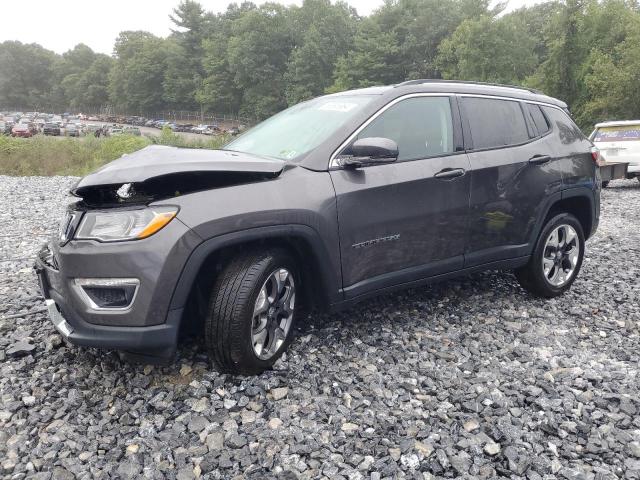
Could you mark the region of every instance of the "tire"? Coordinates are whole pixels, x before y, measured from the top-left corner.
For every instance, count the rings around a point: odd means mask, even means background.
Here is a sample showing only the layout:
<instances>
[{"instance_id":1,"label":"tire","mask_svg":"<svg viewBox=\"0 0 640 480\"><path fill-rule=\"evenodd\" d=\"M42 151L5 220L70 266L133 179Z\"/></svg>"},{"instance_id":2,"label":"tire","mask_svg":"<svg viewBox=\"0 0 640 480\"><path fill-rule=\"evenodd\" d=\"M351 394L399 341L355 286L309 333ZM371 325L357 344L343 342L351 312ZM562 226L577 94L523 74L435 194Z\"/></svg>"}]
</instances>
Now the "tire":
<instances>
[{"instance_id":1,"label":"tire","mask_svg":"<svg viewBox=\"0 0 640 480\"><path fill-rule=\"evenodd\" d=\"M254 375L270 368L286 349L291 341L295 323L300 309L295 302L296 289L299 289L299 278L293 259L283 250L271 250L264 252L252 252L235 257L218 276L212 289L205 325L205 340L209 356L215 368L223 373ZM262 336L264 344L262 350L254 341ZM268 308L256 317L256 312L260 311L265 304ZM260 295L261 301L259 309L257 301ZM263 330L259 329L259 324L264 324ZM284 277L284 270L290 275ZM285 299L285 289L289 297ZM270 294L277 291L277 296ZM270 303L273 296L275 303ZM254 317L259 318L254 323ZM280 284L285 285L280 289Z\"/></svg>"},{"instance_id":2,"label":"tire","mask_svg":"<svg viewBox=\"0 0 640 480\"><path fill-rule=\"evenodd\" d=\"M602 181L601 184L602 188L607 188L609 184L610 181Z\"/></svg>"},{"instance_id":3,"label":"tire","mask_svg":"<svg viewBox=\"0 0 640 480\"><path fill-rule=\"evenodd\" d=\"M559 296L569 289L578 275L583 262L585 247L584 233L581 225L575 216L567 213L561 213L550 218L541 231L532 255L528 263L514 272L521 286L534 295L543 298L551 298ZM554 248L554 238L550 237L557 231L559 241L564 237L564 248L561 240ZM575 239L571 237L571 230L575 235ZM543 257L547 259L543 268ZM567 238L571 238L569 242L565 242ZM574 250L577 245L578 251ZM571 266L570 274L568 267Z\"/></svg>"}]
</instances>

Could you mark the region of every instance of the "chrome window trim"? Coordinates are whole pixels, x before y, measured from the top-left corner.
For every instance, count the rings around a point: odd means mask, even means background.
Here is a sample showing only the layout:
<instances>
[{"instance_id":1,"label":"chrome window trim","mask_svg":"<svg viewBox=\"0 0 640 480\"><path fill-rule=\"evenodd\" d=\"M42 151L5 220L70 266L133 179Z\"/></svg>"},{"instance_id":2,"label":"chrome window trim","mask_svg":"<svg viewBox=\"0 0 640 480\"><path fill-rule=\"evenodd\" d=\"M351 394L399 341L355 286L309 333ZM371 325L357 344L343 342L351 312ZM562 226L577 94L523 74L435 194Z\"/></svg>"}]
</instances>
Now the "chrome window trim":
<instances>
[{"instance_id":1,"label":"chrome window trim","mask_svg":"<svg viewBox=\"0 0 640 480\"><path fill-rule=\"evenodd\" d=\"M551 103L543 102L534 100L524 99L512 97L491 95L477 94L456 94L457 96L462 97L488 98L490 99L505 100L527 103L542 105L558 109L564 113L564 110L560 107Z\"/></svg>"},{"instance_id":2,"label":"chrome window trim","mask_svg":"<svg viewBox=\"0 0 640 480\"><path fill-rule=\"evenodd\" d=\"M453 97L451 96L463 97L482 98L513 101L541 105L557 109L566 114L562 108L556 105L550 103L538 101L505 96L482 94L469 94L450 92L427 92L423 93L413 93L404 95L397 98L382 107L354 131L332 154L329 161L329 170L343 168L336 160L337 155L364 129L380 115L389 108L403 100L410 98L421 97ZM536 137L532 140L543 137ZM453 152L456 153L463 153L461 152Z\"/></svg>"}]
</instances>

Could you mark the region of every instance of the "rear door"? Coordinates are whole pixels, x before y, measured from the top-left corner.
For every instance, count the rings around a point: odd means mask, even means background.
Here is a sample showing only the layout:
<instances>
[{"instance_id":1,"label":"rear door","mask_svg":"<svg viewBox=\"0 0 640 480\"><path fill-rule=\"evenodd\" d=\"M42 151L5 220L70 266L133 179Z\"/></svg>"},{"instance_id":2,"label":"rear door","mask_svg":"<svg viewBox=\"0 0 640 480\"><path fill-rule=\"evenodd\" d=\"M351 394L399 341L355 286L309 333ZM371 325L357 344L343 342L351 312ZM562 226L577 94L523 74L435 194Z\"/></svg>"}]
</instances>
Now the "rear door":
<instances>
[{"instance_id":1,"label":"rear door","mask_svg":"<svg viewBox=\"0 0 640 480\"><path fill-rule=\"evenodd\" d=\"M550 196L562 189L562 176L557 164L551 133L551 124L538 105L505 98L461 95L461 103L465 133L465 141L471 165L471 181L469 239L465 252L465 267L473 266L528 255L536 221L545 209Z\"/></svg>"},{"instance_id":2,"label":"rear door","mask_svg":"<svg viewBox=\"0 0 640 480\"><path fill-rule=\"evenodd\" d=\"M359 138L382 137L393 139L398 145L400 158L394 163L356 169L334 168L330 173L336 191L344 290L346 298L352 298L366 292L462 268L468 216L470 182L467 173L470 166L467 156L463 151L459 113L452 96L416 94L393 102L365 125L340 153L347 153L351 143Z\"/></svg>"}]
</instances>

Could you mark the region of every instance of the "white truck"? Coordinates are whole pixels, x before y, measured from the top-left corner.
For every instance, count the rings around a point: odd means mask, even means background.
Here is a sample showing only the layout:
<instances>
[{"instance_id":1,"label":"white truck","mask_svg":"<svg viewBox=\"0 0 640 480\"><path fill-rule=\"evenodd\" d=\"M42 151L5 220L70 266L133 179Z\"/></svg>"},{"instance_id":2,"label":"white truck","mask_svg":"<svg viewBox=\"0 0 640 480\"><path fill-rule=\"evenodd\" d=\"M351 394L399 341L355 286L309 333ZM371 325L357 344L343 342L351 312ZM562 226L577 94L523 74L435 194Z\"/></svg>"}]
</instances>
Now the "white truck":
<instances>
[{"instance_id":1,"label":"white truck","mask_svg":"<svg viewBox=\"0 0 640 480\"><path fill-rule=\"evenodd\" d=\"M620 178L637 178L640 182L640 120L629 120L627 121L613 121L598 123L589 138L600 151L600 155L604 161L600 167L603 188L607 186L610 180Z\"/></svg>"}]
</instances>

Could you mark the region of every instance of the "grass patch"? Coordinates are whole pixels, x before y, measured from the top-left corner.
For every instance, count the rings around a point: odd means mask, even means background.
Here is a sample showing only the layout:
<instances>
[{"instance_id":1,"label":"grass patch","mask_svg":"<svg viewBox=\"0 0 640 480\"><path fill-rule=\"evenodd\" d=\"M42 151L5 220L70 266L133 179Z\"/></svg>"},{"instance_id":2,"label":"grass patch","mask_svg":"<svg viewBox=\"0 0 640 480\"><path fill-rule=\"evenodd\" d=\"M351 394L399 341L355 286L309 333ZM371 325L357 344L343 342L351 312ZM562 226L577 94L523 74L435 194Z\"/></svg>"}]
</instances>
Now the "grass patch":
<instances>
[{"instance_id":1,"label":"grass patch","mask_svg":"<svg viewBox=\"0 0 640 480\"><path fill-rule=\"evenodd\" d=\"M0 136L0 174L19 176L26 175L84 175L104 164L117 158L124 154L136 151L150 144L150 140L146 137L124 136L97 138L90 136L79 138L57 138L37 135L29 139Z\"/></svg>"},{"instance_id":2,"label":"grass patch","mask_svg":"<svg viewBox=\"0 0 640 480\"><path fill-rule=\"evenodd\" d=\"M229 136L202 136L201 138L195 139L187 137L174 133L168 127L164 127L159 136L153 136L149 137L153 144L164 145L187 148L194 148L217 149L223 146L229 140Z\"/></svg>"},{"instance_id":3,"label":"grass patch","mask_svg":"<svg viewBox=\"0 0 640 480\"><path fill-rule=\"evenodd\" d=\"M124 135L97 138L91 135L79 138L58 138L39 135L27 139L0 136L0 175L25 176L36 175L40 176L67 175L82 176L127 153L131 153L152 144L168 145L187 148L219 148L228 140L223 137L206 137L194 140L175 134L166 128L159 136L138 136Z\"/></svg>"}]
</instances>

